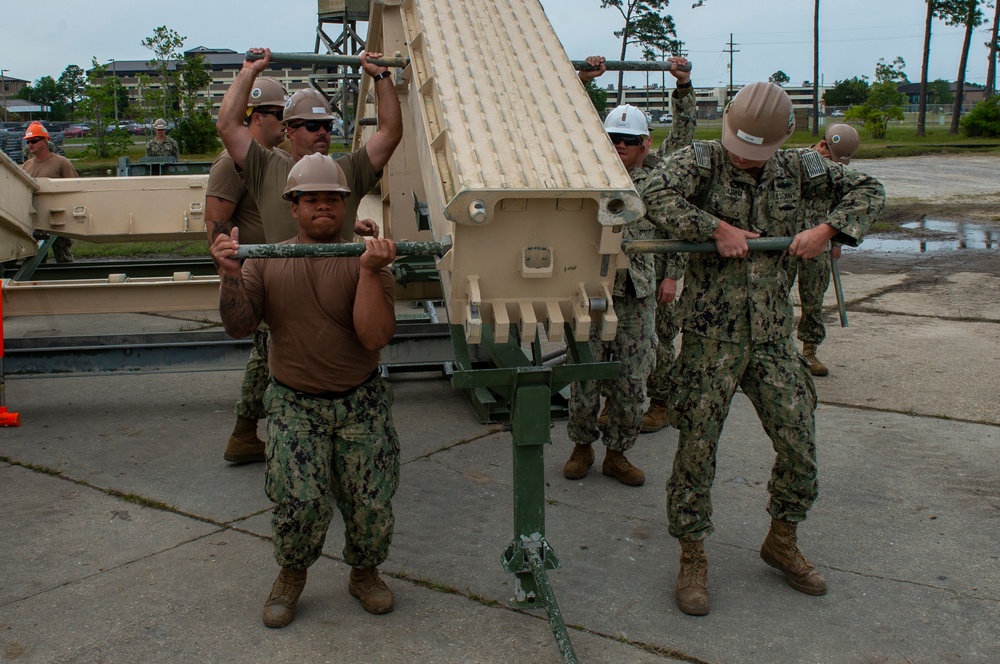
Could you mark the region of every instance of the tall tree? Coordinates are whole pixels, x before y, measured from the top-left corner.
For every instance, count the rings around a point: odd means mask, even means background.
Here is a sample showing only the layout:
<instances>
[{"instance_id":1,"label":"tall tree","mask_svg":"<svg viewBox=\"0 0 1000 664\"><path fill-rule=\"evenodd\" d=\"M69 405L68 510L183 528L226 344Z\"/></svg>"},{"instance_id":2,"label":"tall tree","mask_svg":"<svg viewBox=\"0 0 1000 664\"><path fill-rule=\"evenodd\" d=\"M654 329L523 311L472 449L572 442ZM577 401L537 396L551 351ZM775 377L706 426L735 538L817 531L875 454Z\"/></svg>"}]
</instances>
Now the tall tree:
<instances>
[{"instance_id":1,"label":"tall tree","mask_svg":"<svg viewBox=\"0 0 1000 664\"><path fill-rule=\"evenodd\" d=\"M120 94L124 87L117 84L117 79L107 70L108 66L92 58L92 67L87 74L87 82L80 106L81 111L90 121L91 131L89 135L90 143L87 150L99 157L119 156L126 153L131 143L131 137L123 130L107 131L107 127L114 121L116 95ZM119 104L119 109L124 109L123 105Z\"/></svg>"},{"instance_id":2,"label":"tall tree","mask_svg":"<svg viewBox=\"0 0 1000 664\"><path fill-rule=\"evenodd\" d=\"M675 25L671 16L661 14L669 4L669 0L601 0L601 8L612 7L620 13L625 22L623 28L612 33L621 40L620 60L625 60L628 46L633 44L656 48L661 50L675 52L677 48ZM624 72L620 71L618 75L618 105L622 104L624 99L623 82Z\"/></svg>"},{"instance_id":3,"label":"tall tree","mask_svg":"<svg viewBox=\"0 0 1000 664\"><path fill-rule=\"evenodd\" d=\"M991 96L996 93L996 70L998 49L1000 51L1000 43L998 43L998 31L1000 31L1000 2L993 1L994 13L992 27L990 33L990 41L986 44L989 50L989 58L986 82L986 92L987 96Z\"/></svg>"},{"instance_id":4,"label":"tall tree","mask_svg":"<svg viewBox=\"0 0 1000 664\"><path fill-rule=\"evenodd\" d=\"M926 10L920 84L918 103L918 115L916 136L925 136L925 129L927 98L928 70L932 25L937 9L937 0L926 0Z\"/></svg>"},{"instance_id":5,"label":"tall tree","mask_svg":"<svg viewBox=\"0 0 1000 664\"><path fill-rule=\"evenodd\" d=\"M823 101L828 108L863 104L867 98L870 85L866 76L856 77L841 81L836 81L832 87L824 92Z\"/></svg>"},{"instance_id":6,"label":"tall tree","mask_svg":"<svg viewBox=\"0 0 1000 664\"><path fill-rule=\"evenodd\" d=\"M941 16L949 26L965 26L965 34L956 83L955 99L951 124L949 134L957 134L959 130L964 93L965 78L969 53L973 31L983 23L984 17L979 8L979 0L941 0Z\"/></svg>"},{"instance_id":7,"label":"tall tree","mask_svg":"<svg viewBox=\"0 0 1000 664\"><path fill-rule=\"evenodd\" d=\"M867 97L864 104L853 106L845 113L845 121L861 121L872 138L881 139L885 137L888 121L892 119L902 120L906 97L899 89L899 85L908 82L904 69L905 61L900 57L896 57L890 64L881 58L876 65L875 82L869 87Z\"/></svg>"},{"instance_id":8,"label":"tall tree","mask_svg":"<svg viewBox=\"0 0 1000 664\"><path fill-rule=\"evenodd\" d=\"M789 76L780 70L770 76L768 80L779 85L783 85L789 82L790 80Z\"/></svg>"},{"instance_id":9,"label":"tall tree","mask_svg":"<svg viewBox=\"0 0 1000 664\"><path fill-rule=\"evenodd\" d=\"M86 78L86 74L82 68L72 64L67 66L60 76L57 82L60 94L63 98L64 102L69 108L71 114L75 114L77 104L83 97L87 82Z\"/></svg>"},{"instance_id":10,"label":"tall tree","mask_svg":"<svg viewBox=\"0 0 1000 664\"><path fill-rule=\"evenodd\" d=\"M168 112L168 109L173 110L179 81L179 76L175 68L170 66L182 57L181 50L186 39L175 31L165 26L161 26L154 29L154 34L142 40L141 45L154 53L154 59L148 62L149 66L157 70L159 77L159 82L162 93L162 114L164 118L176 117L176 113Z\"/></svg>"}]
</instances>

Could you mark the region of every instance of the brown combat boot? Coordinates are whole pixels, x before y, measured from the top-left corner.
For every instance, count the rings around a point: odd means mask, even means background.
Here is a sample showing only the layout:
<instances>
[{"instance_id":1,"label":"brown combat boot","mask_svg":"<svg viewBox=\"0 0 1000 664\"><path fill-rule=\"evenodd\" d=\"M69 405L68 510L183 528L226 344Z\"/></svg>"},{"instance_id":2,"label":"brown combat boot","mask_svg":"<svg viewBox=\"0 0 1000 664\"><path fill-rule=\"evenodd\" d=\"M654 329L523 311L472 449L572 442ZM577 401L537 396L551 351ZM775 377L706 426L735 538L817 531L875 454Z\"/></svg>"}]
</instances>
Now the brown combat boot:
<instances>
[{"instance_id":1,"label":"brown combat boot","mask_svg":"<svg viewBox=\"0 0 1000 664\"><path fill-rule=\"evenodd\" d=\"M689 615L708 615L710 601L707 587L707 559L704 549L703 541L687 540L683 539L679 541L682 550L675 594L675 601L678 608L683 612Z\"/></svg>"},{"instance_id":2,"label":"brown combat boot","mask_svg":"<svg viewBox=\"0 0 1000 664\"><path fill-rule=\"evenodd\" d=\"M240 464L266 461L265 444L257 435L257 420L238 416L236 425L228 441L224 455L224 459L231 463Z\"/></svg>"},{"instance_id":3,"label":"brown combat boot","mask_svg":"<svg viewBox=\"0 0 1000 664\"><path fill-rule=\"evenodd\" d=\"M598 420L598 427L603 428L607 426L609 419L609 415L610 399L606 399L603 407L599 415Z\"/></svg>"},{"instance_id":4,"label":"brown combat boot","mask_svg":"<svg viewBox=\"0 0 1000 664\"><path fill-rule=\"evenodd\" d=\"M828 367L816 357L817 348L818 348L817 344L813 344L805 343L803 353L809 364L809 369L812 376L826 376L829 372Z\"/></svg>"},{"instance_id":5,"label":"brown combat boot","mask_svg":"<svg viewBox=\"0 0 1000 664\"><path fill-rule=\"evenodd\" d=\"M827 591L826 581L816 568L805 557L797 545L797 524L772 519L770 530L760 550L760 556L769 565L783 572L787 581L792 588L809 595L824 595Z\"/></svg>"},{"instance_id":6,"label":"brown combat boot","mask_svg":"<svg viewBox=\"0 0 1000 664\"><path fill-rule=\"evenodd\" d=\"M595 463L595 453L591 444L578 444L575 445L570 457L564 466L563 470L563 474L565 478L573 480L584 478L587 474L589 468Z\"/></svg>"},{"instance_id":7,"label":"brown combat boot","mask_svg":"<svg viewBox=\"0 0 1000 664\"><path fill-rule=\"evenodd\" d=\"M603 464L602 471L605 476L613 477L623 484L630 486L640 486L644 484L645 478L643 471L631 464L622 452L607 449L605 458Z\"/></svg>"},{"instance_id":8,"label":"brown combat boot","mask_svg":"<svg viewBox=\"0 0 1000 664\"><path fill-rule=\"evenodd\" d=\"M394 608L394 602L392 592L380 577L377 567L353 567L350 574L348 587L350 594L360 601L365 611L372 614L383 614L391 612Z\"/></svg>"},{"instance_id":9,"label":"brown combat boot","mask_svg":"<svg viewBox=\"0 0 1000 664\"><path fill-rule=\"evenodd\" d=\"M271 590L263 611L263 622L267 627L280 628L289 624L294 618L298 600L306 582L307 570L297 570L289 568L282 568Z\"/></svg>"},{"instance_id":10,"label":"brown combat boot","mask_svg":"<svg viewBox=\"0 0 1000 664\"><path fill-rule=\"evenodd\" d=\"M641 430L642 433L649 433L659 431L668 425L668 412L666 402L658 399L651 399L649 409L644 413Z\"/></svg>"}]
</instances>

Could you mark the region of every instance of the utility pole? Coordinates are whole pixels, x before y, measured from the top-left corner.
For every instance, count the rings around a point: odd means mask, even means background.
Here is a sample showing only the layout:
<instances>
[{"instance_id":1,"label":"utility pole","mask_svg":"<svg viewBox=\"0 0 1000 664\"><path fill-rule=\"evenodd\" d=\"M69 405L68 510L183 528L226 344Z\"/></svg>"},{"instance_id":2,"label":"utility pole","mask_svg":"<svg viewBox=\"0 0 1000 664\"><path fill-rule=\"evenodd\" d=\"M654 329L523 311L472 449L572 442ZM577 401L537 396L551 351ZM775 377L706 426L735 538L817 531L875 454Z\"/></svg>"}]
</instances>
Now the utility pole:
<instances>
[{"instance_id":1,"label":"utility pole","mask_svg":"<svg viewBox=\"0 0 1000 664\"><path fill-rule=\"evenodd\" d=\"M817 138L819 134L818 128L819 114L819 8L820 0L815 0L814 9L814 65L813 88L813 118L812 135Z\"/></svg>"},{"instance_id":2,"label":"utility pole","mask_svg":"<svg viewBox=\"0 0 1000 664\"><path fill-rule=\"evenodd\" d=\"M729 78L729 86L727 89L726 97L724 105L728 105L729 100L732 95L733 85L733 54L740 51L734 48L735 46L740 45L733 42L733 33L731 33L729 42L728 43L728 48L722 52L728 52L730 57L729 68L730 77Z\"/></svg>"},{"instance_id":3,"label":"utility pole","mask_svg":"<svg viewBox=\"0 0 1000 664\"><path fill-rule=\"evenodd\" d=\"M2 101L4 116L4 120L7 120L9 116L7 109L6 102L6 92L5 73L11 69L0 69L0 94L2 94Z\"/></svg>"},{"instance_id":4,"label":"utility pole","mask_svg":"<svg viewBox=\"0 0 1000 664\"><path fill-rule=\"evenodd\" d=\"M118 127L119 118L118 115L118 82L115 65L115 60L113 57L110 61L112 66L113 76L113 96L114 104L115 126Z\"/></svg>"}]
</instances>

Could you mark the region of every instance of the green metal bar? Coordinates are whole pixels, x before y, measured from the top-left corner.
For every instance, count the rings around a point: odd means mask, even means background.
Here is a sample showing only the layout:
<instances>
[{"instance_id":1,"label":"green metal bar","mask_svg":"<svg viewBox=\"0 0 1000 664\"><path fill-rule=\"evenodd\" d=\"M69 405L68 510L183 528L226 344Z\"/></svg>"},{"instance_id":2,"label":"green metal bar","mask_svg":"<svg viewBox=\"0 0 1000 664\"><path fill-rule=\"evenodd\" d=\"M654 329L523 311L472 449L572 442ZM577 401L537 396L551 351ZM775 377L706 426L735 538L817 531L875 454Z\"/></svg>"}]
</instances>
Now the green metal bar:
<instances>
[{"instance_id":1,"label":"green metal bar","mask_svg":"<svg viewBox=\"0 0 1000 664\"><path fill-rule=\"evenodd\" d=\"M343 66L360 67L360 57L351 55L279 52L271 52L271 61L275 63L323 66ZM672 63L665 61L615 61L607 60L604 64L608 71L669 71L672 67ZM383 57L376 59L369 59L370 62L379 66L399 68L405 68L409 63L409 59L405 57ZM592 71L600 68L589 65L585 60L573 60L572 64L576 70L585 71ZM245 57L248 62L263 59L263 54L246 53ZM680 66L680 71L690 71L691 65Z\"/></svg>"},{"instance_id":2,"label":"green metal bar","mask_svg":"<svg viewBox=\"0 0 1000 664\"><path fill-rule=\"evenodd\" d=\"M848 327L848 321L845 300L841 280L838 262L832 255L828 253L828 257L831 267L831 273L833 280L838 307L839 314L842 327Z\"/></svg>"},{"instance_id":3,"label":"green metal bar","mask_svg":"<svg viewBox=\"0 0 1000 664\"><path fill-rule=\"evenodd\" d=\"M713 253L717 251L716 243L712 241L699 243L676 240L653 240L627 240L622 242L623 251L627 254L650 253L658 254L681 253ZM746 240L750 251L783 251L788 249L793 239L789 237L766 237Z\"/></svg>"},{"instance_id":4,"label":"green metal bar","mask_svg":"<svg viewBox=\"0 0 1000 664\"><path fill-rule=\"evenodd\" d=\"M569 638L569 634L545 571L545 563L539 552L540 547L525 548L526 559L530 566L540 597L545 604L548 617L557 645L565 663L570 664L576 664L578 660Z\"/></svg>"},{"instance_id":5,"label":"green metal bar","mask_svg":"<svg viewBox=\"0 0 1000 664\"><path fill-rule=\"evenodd\" d=\"M338 257L360 256L365 250L365 242L358 243L300 244L241 244L235 255L237 259L256 258ZM451 248L451 242L447 240L440 242L396 242L397 256L442 256Z\"/></svg>"}]
</instances>

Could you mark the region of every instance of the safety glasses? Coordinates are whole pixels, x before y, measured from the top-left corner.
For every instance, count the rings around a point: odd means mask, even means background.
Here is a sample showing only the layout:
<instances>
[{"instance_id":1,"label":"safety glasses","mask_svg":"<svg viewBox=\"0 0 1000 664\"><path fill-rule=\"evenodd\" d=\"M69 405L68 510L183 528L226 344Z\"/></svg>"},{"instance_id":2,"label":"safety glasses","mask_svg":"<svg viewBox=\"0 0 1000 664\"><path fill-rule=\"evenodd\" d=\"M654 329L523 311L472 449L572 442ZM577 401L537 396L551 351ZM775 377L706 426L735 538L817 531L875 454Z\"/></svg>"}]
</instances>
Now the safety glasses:
<instances>
[{"instance_id":1,"label":"safety glasses","mask_svg":"<svg viewBox=\"0 0 1000 664\"><path fill-rule=\"evenodd\" d=\"M304 127L309 133L316 133L322 128L328 133L332 132L333 122L330 120L309 120L291 127L296 130L299 127Z\"/></svg>"},{"instance_id":2,"label":"safety glasses","mask_svg":"<svg viewBox=\"0 0 1000 664\"><path fill-rule=\"evenodd\" d=\"M609 133L608 135L613 145L616 145L621 142L628 147L635 147L641 145L643 141L643 136L630 135L617 133Z\"/></svg>"},{"instance_id":3,"label":"safety glasses","mask_svg":"<svg viewBox=\"0 0 1000 664\"><path fill-rule=\"evenodd\" d=\"M283 120L283 109L272 110L258 109L255 111L260 114L269 115L277 119L279 122Z\"/></svg>"},{"instance_id":4,"label":"safety glasses","mask_svg":"<svg viewBox=\"0 0 1000 664\"><path fill-rule=\"evenodd\" d=\"M27 143L32 145L43 141L47 139L41 138L33 138L31 139L27 139Z\"/></svg>"}]
</instances>

